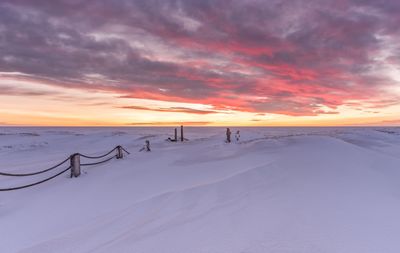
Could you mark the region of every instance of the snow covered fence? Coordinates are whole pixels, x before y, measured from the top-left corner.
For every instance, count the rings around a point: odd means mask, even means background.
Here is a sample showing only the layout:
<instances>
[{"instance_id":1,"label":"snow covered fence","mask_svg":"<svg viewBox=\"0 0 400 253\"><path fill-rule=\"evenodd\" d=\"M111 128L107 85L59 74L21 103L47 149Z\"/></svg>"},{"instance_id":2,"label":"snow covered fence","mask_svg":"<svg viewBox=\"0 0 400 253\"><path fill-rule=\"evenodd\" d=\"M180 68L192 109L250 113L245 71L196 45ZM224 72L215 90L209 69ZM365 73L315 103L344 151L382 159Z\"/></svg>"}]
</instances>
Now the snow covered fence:
<instances>
[{"instance_id":1,"label":"snow covered fence","mask_svg":"<svg viewBox=\"0 0 400 253\"><path fill-rule=\"evenodd\" d=\"M68 161L70 161L70 166L62 171L43 180L33 183L21 186L15 187L4 188L0 188L0 191L9 191L21 189L31 187L43 183L52 179L64 173L69 170L71 171L71 178L80 176L80 170L81 166L88 166L100 164L107 162L115 158L118 159L123 159L124 153L131 154L121 146L114 147L115 148L103 155L97 156L90 156L78 153L73 154L61 162L47 169L35 172L27 173L14 173L0 172L0 176L19 177L33 176L47 172L56 169L64 164ZM106 157L116 151L117 154L100 161L89 163L85 163L81 164L81 157L88 159L100 159Z\"/></svg>"}]
</instances>

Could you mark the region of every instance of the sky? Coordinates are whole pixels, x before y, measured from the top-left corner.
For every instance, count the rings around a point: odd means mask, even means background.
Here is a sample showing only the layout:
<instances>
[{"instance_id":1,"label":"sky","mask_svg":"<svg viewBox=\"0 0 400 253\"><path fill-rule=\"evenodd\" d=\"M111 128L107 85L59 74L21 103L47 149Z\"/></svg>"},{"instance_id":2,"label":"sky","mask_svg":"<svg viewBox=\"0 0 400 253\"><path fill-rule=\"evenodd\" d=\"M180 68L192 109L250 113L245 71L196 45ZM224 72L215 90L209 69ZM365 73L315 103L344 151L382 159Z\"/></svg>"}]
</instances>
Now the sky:
<instances>
[{"instance_id":1,"label":"sky","mask_svg":"<svg viewBox=\"0 0 400 253\"><path fill-rule=\"evenodd\" d=\"M251 126L299 126L400 125L400 1L394 0L153 0L1 0L0 5L0 125L57 126L142 126L167 125L224 126L228 125Z\"/></svg>"}]
</instances>

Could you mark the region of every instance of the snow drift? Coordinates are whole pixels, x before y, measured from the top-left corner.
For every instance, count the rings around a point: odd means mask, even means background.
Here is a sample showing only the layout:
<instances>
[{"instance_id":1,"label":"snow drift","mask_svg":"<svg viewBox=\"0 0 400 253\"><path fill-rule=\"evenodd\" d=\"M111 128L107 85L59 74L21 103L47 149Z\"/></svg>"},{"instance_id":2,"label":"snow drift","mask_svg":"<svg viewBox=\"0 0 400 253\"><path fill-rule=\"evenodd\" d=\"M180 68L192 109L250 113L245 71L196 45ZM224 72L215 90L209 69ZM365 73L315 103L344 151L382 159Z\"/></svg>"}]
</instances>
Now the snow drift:
<instances>
[{"instance_id":1,"label":"snow drift","mask_svg":"<svg viewBox=\"0 0 400 253\"><path fill-rule=\"evenodd\" d=\"M241 128L241 141L228 144L224 143L224 128L188 128L186 135L190 140L183 143L169 143L164 140L172 135L172 130L167 128L4 128L0 130L0 163L2 172L24 172L51 166L72 153L101 154L117 145L124 145L132 154L121 160L113 160L104 164L83 168L83 174L78 178L70 179L67 174L35 187L9 192L0 192L0 252L188 252L209 253L320 252L387 252L399 252L398 235L400 231L400 131L396 128ZM28 183L44 177L40 175L31 178L18 178L0 177L0 187ZM146 140L150 140L153 152L137 152Z\"/></svg>"}]
</instances>

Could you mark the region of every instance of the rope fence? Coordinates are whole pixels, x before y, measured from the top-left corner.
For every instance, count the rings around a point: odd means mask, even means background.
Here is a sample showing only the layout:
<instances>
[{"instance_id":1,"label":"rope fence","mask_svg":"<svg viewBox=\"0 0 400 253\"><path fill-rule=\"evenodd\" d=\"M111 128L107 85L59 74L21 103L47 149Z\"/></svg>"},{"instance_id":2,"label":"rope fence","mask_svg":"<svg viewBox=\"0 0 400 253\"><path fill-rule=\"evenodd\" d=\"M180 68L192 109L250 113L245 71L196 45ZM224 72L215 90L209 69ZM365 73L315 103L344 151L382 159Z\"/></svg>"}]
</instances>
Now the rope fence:
<instances>
[{"instance_id":1,"label":"rope fence","mask_svg":"<svg viewBox=\"0 0 400 253\"><path fill-rule=\"evenodd\" d=\"M65 159L65 160L54 166L44 170L36 172L28 173L17 174L11 173L0 172L0 175L3 176L11 176L18 177L31 176L41 174L52 170L57 168L65 163L69 160L70 160L70 157L69 157Z\"/></svg>"},{"instance_id":2,"label":"rope fence","mask_svg":"<svg viewBox=\"0 0 400 253\"><path fill-rule=\"evenodd\" d=\"M91 163L80 164L80 166L88 166L100 164L107 162L114 158L117 158L117 155L116 155L114 156L113 156L109 158L102 161Z\"/></svg>"},{"instance_id":3,"label":"rope fence","mask_svg":"<svg viewBox=\"0 0 400 253\"><path fill-rule=\"evenodd\" d=\"M124 151L127 154L131 154L121 146L114 147L115 148L103 155L97 156L91 156L85 155L78 153L73 154L61 162L47 169L35 172L27 173L14 173L0 172L0 176L17 177L33 176L36 175L51 171L63 165L68 161L70 161L70 166L60 172L45 179L36 182L21 186L6 188L0 188L0 191L8 191L17 190L30 187L41 184L57 177L61 175L69 170L71 171L71 178L80 176L80 166L90 166L105 163L115 158L118 159L122 159L124 155ZM101 161L89 163L85 163L81 164L80 161L80 157L93 160L100 159L106 157L111 154L116 151L116 155L110 157Z\"/></svg>"},{"instance_id":4,"label":"rope fence","mask_svg":"<svg viewBox=\"0 0 400 253\"><path fill-rule=\"evenodd\" d=\"M54 178L55 178L69 170L70 170L71 167L68 167L68 168L58 173L57 174L43 180L33 183L30 184L17 187L7 188L1 188L0 191L8 191L17 190L34 186L48 181Z\"/></svg>"},{"instance_id":5,"label":"rope fence","mask_svg":"<svg viewBox=\"0 0 400 253\"><path fill-rule=\"evenodd\" d=\"M90 159L98 159L103 158L107 156L119 148L117 147L116 147L107 153L103 155L97 156L90 156L82 154L78 154L82 157Z\"/></svg>"}]
</instances>

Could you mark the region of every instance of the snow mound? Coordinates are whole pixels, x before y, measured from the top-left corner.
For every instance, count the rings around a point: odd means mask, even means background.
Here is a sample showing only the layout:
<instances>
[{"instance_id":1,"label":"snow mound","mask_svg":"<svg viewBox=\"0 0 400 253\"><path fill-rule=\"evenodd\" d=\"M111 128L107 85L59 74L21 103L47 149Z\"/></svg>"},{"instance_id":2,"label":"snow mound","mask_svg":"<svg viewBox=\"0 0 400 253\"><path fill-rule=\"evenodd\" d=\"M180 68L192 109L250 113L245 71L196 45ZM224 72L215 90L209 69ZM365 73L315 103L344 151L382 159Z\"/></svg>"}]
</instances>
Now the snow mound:
<instances>
[{"instance_id":1,"label":"snow mound","mask_svg":"<svg viewBox=\"0 0 400 253\"><path fill-rule=\"evenodd\" d=\"M38 166L48 164L37 154L46 152L49 160L74 150L89 153L94 145L99 153L120 143L133 153L122 160L113 160L106 164L85 168L82 177L70 179L65 176L36 187L13 192L0 192L0 252L192 252L196 253L217 252L225 253L240 252L256 253L273 252L283 253L294 252L306 253L333 252L399 252L398 235L400 231L400 166L400 130L395 128L241 128L242 140L229 144L223 142L224 128L190 128L186 131L190 142L170 143L164 141L172 129L110 129L73 129L77 135L35 129L39 136L33 137L50 145L25 152L26 162L16 159L22 151L0 151L0 161L6 163L13 172L26 165ZM153 152L136 152L146 139L151 139ZM25 135L8 139L8 145L24 141ZM0 184L10 183L6 179L0 178ZM1 138L10 138L5 134Z\"/></svg>"}]
</instances>

